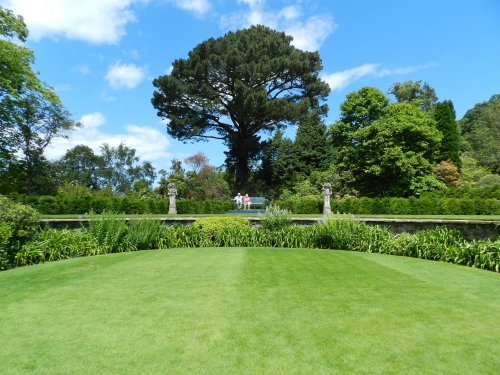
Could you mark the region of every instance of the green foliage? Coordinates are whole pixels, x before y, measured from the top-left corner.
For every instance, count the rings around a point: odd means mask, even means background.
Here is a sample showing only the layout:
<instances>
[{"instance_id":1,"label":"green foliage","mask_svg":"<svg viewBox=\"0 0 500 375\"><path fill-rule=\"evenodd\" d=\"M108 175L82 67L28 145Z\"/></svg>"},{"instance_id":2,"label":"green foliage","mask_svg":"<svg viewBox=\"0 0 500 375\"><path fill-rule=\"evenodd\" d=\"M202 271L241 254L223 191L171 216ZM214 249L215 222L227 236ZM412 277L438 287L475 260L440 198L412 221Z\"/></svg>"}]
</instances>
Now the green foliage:
<instances>
[{"instance_id":1,"label":"green foliage","mask_svg":"<svg viewBox=\"0 0 500 375\"><path fill-rule=\"evenodd\" d=\"M9 257L8 250L10 241L12 237L12 230L8 223L4 222L0 222L0 270L4 270L9 268Z\"/></svg>"},{"instance_id":2,"label":"green foliage","mask_svg":"<svg viewBox=\"0 0 500 375\"><path fill-rule=\"evenodd\" d=\"M267 141L263 147L261 165L255 177L265 184L266 196L274 196L278 195L279 190L292 183L296 177L295 167L297 164L297 154L295 150L293 141L284 137L282 131L277 131L272 138Z\"/></svg>"},{"instance_id":3,"label":"green foliage","mask_svg":"<svg viewBox=\"0 0 500 375\"><path fill-rule=\"evenodd\" d=\"M179 199L176 204L177 206L177 210L179 214L220 214L225 213L230 210L234 208L234 204L229 200L206 200L200 201L183 199Z\"/></svg>"},{"instance_id":4,"label":"green foliage","mask_svg":"<svg viewBox=\"0 0 500 375\"><path fill-rule=\"evenodd\" d=\"M41 81L36 73L32 71L31 65L34 61L34 56L33 51L3 38L0 41L0 66L2 66L0 73L0 101L7 97L17 98L19 93L31 91L39 93L47 99L55 103L59 101L54 91ZM28 34L28 30L21 16L14 15L12 11L4 8L0 6L0 36L7 38L16 38L22 42L26 41ZM0 111L2 116L10 116L9 112L14 107L3 107Z\"/></svg>"},{"instance_id":5,"label":"green foliage","mask_svg":"<svg viewBox=\"0 0 500 375\"><path fill-rule=\"evenodd\" d=\"M12 260L5 256L1 246L9 240L10 228L0 221L0 264L4 269L10 266L21 266L54 260L116 252L156 249L215 247L269 247L292 248L317 248L380 253L398 255L449 262L500 272L500 239L466 242L461 233L456 230L443 227L411 234L394 235L388 229L369 225L346 216L336 216L323 223L304 227L292 225L281 215L285 214L281 210L276 214L262 220L263 230L251 228L247 219L240 217L214 217L200 218L192 225L165 227L158 221L149 220L133 221L128 226L126 220L106 219L92 221L88 229L74 230L45 230L40 232L30 241L19 246Z\"/></svg>"},{"instance_id":6,"label":"green foliage","mask_svg":"<svg viewBox=\"0 0 500 375\"><path fill-rule=\"evenodd\" d=\"M307 214L309 213L314 214L318 214L322 213L323 207L323 199L318 196L311 196L299 197L295 196L289 199L279 200L274 201L274 204L287 210L295 214Z\"/></svg>"},{"instance_id":7,"label":"green foliage","mask_svg":"<svg viewBox=\"0 0 500 375\"><path fill-rule=\"evenodd\" d=\"M127 229L127 233L125 237L125 241L133 245L138 250L146 250L159 248L160 246L159 240L163 237L163 235L166 230L165 225L161 222L157 220L152 220L143 219L139 220L134 220L130 221Z\"/></svg>"},{"instance_id":8,"label":"green foliage","mask_svg":"<svg viewBox=\"0 0 500 375\"><path fill-rule=\"evenodd\" d=\"M52 261L77 257L95 255L107 253L110 248L99 244L98 240L89 232L81 230L60 230L48 229L40 232L29 242L24 244L20 249L15 256L15 266L22 266L41 263L48 261Z\"/></svg>"},{"instance_id":9,"label":"green foliage","mask_svg":"<svg viewBox=\"0 0 500 375\"><path fill-rule=\"evenodd\" d=\"M295 173L305 176L309 176L313 171L326 169L331 157L330 147L327 142L326 131L326 127L320 118L319 114L314 113L300 121L293 146L295 157L292 159L296 162L291 165Z\"/></svg>"},{"instance_id":10,"label":"green foliage","mask_svg":"<svg viewBox=\"0 0 500 375\"><path fill-rule=\"evenodd\" d=\"M103 248L106 253L113 253L130 251L134 251L137 249L134 243L131 242L127 235L128 229L127 223L125 220L110 218L105 218L91 221L88 230L89 234L93 236L97 241L98 244Z\"/></svg>"},{"instance_id":11,"label":"green foliage","mask_svg":"<svg viewBox=\"0 0 500 375\"><path fill-rule=\"evenodd\" d=\"M0 269L6 269L14 264L14 258L19 248L32 237L39 227L38 221L39 217L39 213L29 206L16 203L6 197L0 196Z\"/></svg>"},{"instance_id":12,"label":"green foliage","mask_svg":"<svg viewBox=\"0 0 500 375\"><path fill-rule=\"evenodd\" d=\"M366 197L358 198L349 197L331 200L331 211L345 214L368 215L378 215L383 214L394 215L500 215L500 202L498 187L482 190L452 189L445 190L450 193L449 197L438 192L429 193L419 198L414 197L406 198L370 198ZM323 199L316 197L295 197L287 200L278 200L273 203L284 208L295 214L321 214L323 207ZM464 193L464 198L460 198L460 192ZM456 190L457 194L451 195Z\"/></svg>"},{"instance_id":13,"label":"green foliage","mask_svg":"<svg viewBox=\"0 0 500 375\"><path fill-rule=\"evenodd\" d=\"M165 196L168 194L168 184L173 183L176 187L178 192L178 196L185 198L197 200L212 199L229 199L230 191L228 183L225 179L225 174L219 169L208 164L208 157L204 154L200 152L185 159L184 162L189 169L186 172L182 167L181 161L174 159L172 162L171 172L167 174L165 170L161 171L163 175L160 181L160 185L156 192Z\"/></svg>"},{"instance_id":14,"label":"green foliage","mask_svg":"<svg viewBox=\"0 0 500 375\"><path fill-rule=\"evenodd\" d=\"M493 199L500 200L500 185L493 185L491 186L476 187L464 186L459 187L461 188L451 189L446 189L427 192L421 195L421 197L428 198L450 198L475 200L478 199Z\"/></svg>"},{"instance_id":15,"label":"green foliage","mask_svg":"<svg viewBox=\"0 0 500 375\"><path fill-rule=\"evenodd\" d=\"M318 224L315 229L314 234L314 247L328 249L339 249L353 251L369 252L386 253L390 250L393 236L389 230L376 226L369 226L364 223L340 217L342 218L330 219L323 224Z\"/></svg>"},{"instance_id":16,"label":"green foliage","mask_svg":"<svg viewBox=\"0 0 500 375\"><path fill-rule=\"evenodd\" d=\"M181 248L185 247L190 248L206 247L210 246L211 241L204 234L199 227L180 225L169 227L164 231L158 241L159 245L159 249Z\"/></svg>"},{"instance_id":17,"label":"green foliage","mask_svg":"<svg viewBox=\"0 0 500 375\"><path fill-rule=\"evenodd\" d=\"M424 191L434 189L441 185L432 174L432 166L431 161L435 160L436 153L440 143L441 135L435 126L435 122L426 114L410 104L402 103L396 103L388 107L386 114L371 125L355 132L354 138L359 145L351 149L350 156L351 169L358 180L359 190L365 195L380 195L401 196L410 195Z\"/></svg>"},{"instance_id":18,"label":"green foliage","mask_svg":"<svg viewBox=\"0 0 500 375\"><path fill-rule=\"evenodd\" d=\"M79 185L71 183L64 183L57 188L57 196L64 197L92 197L92 192L87 186L83 185Z\"/></svg>"},{"instance_id":19,"label":"green foliage","mask_svg":"<svg viewBox=\"0 0 500 375\"><path fill-rule=\"evenodd\" d=\"M333 147L333 158L337 182L344 180L342 185L348 182L349 186L340 186L345 191L357 191L366 196L407 196L445 186L433 175L432 166L436 158L442 136L436 128L435 121L417 106L404 100L400 103L388 104L388 99L377 89L367 87L348 95L346 100L341 106L341 120L330 127L329 139Z\"/></svg>"},{"instance_id":20,"label":"green foliage","mask_svg":"<svg viewBox=\"0 0 500 375\"><path fill-rule=\"evenodd\" d=\"M460 140L459 131L455 119L455 112L451 101L445 101L434 105L433 117L436 122L437 129L441 132L442 136L441 144L439 150L437 161L451 161L458 168L459 172L461 168L461 162L459 153L460 149Z\"/></svg>"},{"instance_id":21,"label":"green foliage","mask_svg":"<svg viewBox=\"0 0 500 375\"><path fill-rule=\"evenodd\" d=\"M451 255L457 252L465 243L463 236L459 231L445 227L440 227L432 230L420 231L413 235L405 234L398 236L395 240L391 252L392 254L432 260L443 260L447 261Z\"/></svg>"},{"instance_id":22,"label":"green foliage","mask_svg":"<svg viewBox=\"0 0 500 375\"><path fill-rule=\"evenodd\" d=\"M142 198L134 196L118 196L112 195L106 196L98 192L90 196L75 196L71 195L55 196L34 196L14 195L15 200L25 204L31 205L43 214L51 215L60 214L84 214L92 212L98 214L110 211L127 214L167 214L169 201L163 197L151 198ZM232 202L228 200L205 200L201 201L184 199L179 199L177 202L177 210L179 214L214 214L225 213L233 208Z\"/></svg>"},{"instance_id":23,"label":"green foliage","mask_svg":"<svg viewBox=\"0 0 500 375\"><path fill-rule=\"evenodd\" d=\"M463 138L469 143L472 150L471 155L478 160L479 165L487 168L492 172L496 174L500 174L500 95L492 95L489 101L477 104L473 108L469 110L459 122Z\"/></svg>"},{"instance_id":24,"label":"green foliage","mask_svg":"<svg viewBox=\"0 0 500 375\"><path fill-rule=\"evenodd\" d=\"M135 183L141 181L145 182L147 186L151 187L156 177L156 173L151 163L147 161L139 165L140 159L136 154L136 150L121 143L118 147L111 147L107 144L103 144L101 148L103 164L103 169L101 175L103 179L103 185L111 188L115 193L124 194L130 191Z\"/></svg>"},{"instance_id":25,"label":"green foliage","mask_svg":"<svg viewBox=\"0 0 500 375\"><path fill-rule=\"evenodd\" d=\"M213 239L224 235L228 233L237 233L250 230L250 224L247 218L237 216L233 216L229 217L209 217L196 219L192 227L199 228L204 235L211 239Z\"/></svg>"},{"instance_id":26,"label":"green foliage","mask_svg":"<svg viewBox=\"0 0 500 375\"><path fill-rule=\"evenodd\" d=\"M11 10L0 7L0 35L9 38L16 38L23 42L25 42L28 36L28 30L25 24L22 16L16 16Z\"/></svg>"},{"instance_id":27,"label":"green foliage","mask_svg":"<svg viewBox=\"0 0 500 375\"><path fill-rule=\"evenodd\" d=\"M292 225L292 221L289 217L290 212L275 205L267 206L264 214L260 218L260 222L262 229L267 230L275 230L284 228Z\"/></svg>"},{"instance_id":28,"label":"green foliage","mask_svg":"<svg viewBox=\"0 0 500 375\"><path fill-rule=\"evenodd\" d=\"M292 37L260 25L229 33L217 39L211 38L201 43L189 52L189 58L174 60L172 74L159 77L152 82L158 90L153 93L152 103L161 117L170 119L166 129L170 135L181 140L197 140L215 137L224 141L229 149L226 162L229 170L236 175L236 190L240 190L246 181L250 170L249 162L256 159L262 149L261 132L271 132L287 123L296 123L313 108L323 114L327 111L327 106L320 106L320 102L325 100L329 92L329 86L319 78L318 74L322 67L319 54L301 51L291 45Z\"/></svg>"},{"instance_id":29,"label":"green foliage","mask_svg":"<svg viewBox=\"0 0 500 375\"><path fill-rule=\"evenodd\" d=\"M398 82L392 85L389 90L389 94L394 95L398 103L404 102L412 104L429 113L433 112L433 105L437 102L438 98L435 92L435 90L426 83L419 80L420 81L406 81L402 83Z\"/></svg>"},{"instance_id":30,"label":"green foliage","mask_svg":"<svg viewBox=\"0 0 500 375\"><path fill-rule=\"evenodd\" d=\"M500 272L500 239L495 240L485 239L486 240L474 241L469 243L465 243L463 246L456 248L454 253L449 254L449 262L462 265L489 270L491 271Z\"/></svg>"},{"instance_id":31,"label":"green foliage","mask_svg":"<svg viewBox=\"0 0 500 375\"><path fill-rule=\"evenodd\" d=\"M376 88L370 87L364 87L359 90L346 95L346 100L341 104L340 108L341 112L340 117L340 121L344 124L348 125L353 131L370 125L384 115L390 101L387 98L381 91Z\"/></svg>"},{"instance_id":32,"label":"green foliage","mask_svg":"<svg viewBox=\"0 0 500 375\"><path fill-rule=\"evenodd\" d=\"M64 156L58 161L58 177L63 184L77 186L81 186L86 188L95 190L103 185L102 174L105 163L101 155L96 155L91 148L85 145L77 145L66 152Z\"/></svg>"}]
</instances>

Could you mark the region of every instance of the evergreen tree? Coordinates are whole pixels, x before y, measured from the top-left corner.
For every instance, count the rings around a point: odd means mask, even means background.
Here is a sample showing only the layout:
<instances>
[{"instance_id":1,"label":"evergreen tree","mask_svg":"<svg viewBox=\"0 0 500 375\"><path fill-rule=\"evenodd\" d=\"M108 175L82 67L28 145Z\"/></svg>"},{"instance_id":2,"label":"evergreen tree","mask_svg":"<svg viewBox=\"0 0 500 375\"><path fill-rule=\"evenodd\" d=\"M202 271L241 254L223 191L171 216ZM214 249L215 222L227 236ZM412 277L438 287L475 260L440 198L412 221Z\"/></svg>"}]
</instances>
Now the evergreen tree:
<instances>
[{"instance_id":1,"label":"evergreen tree","mask_svg":"<svg viewBox=\"0 0 500 375\"><path fill-rule=\"evenodd\" d=\"M318 52L304 52L291 45L292 37L259 25L227 34L217 39L211 38L201 43L188 53L188 58L175 60L171 74L159 77L153 83L157 90L153 94L152 104L157 110L158 115L169 120L167 131L172 137L185 141L221 139L228 148L226 163L229 172L235 175L235 191L240 190L246 182L253 162L260 156L263 147L262 134L271 133L289 124L296 124L308 113L314 110L327 113L327 106L322 104L330 91L327 83L320 79L321 61Z\"/></svg>"},{"instance_id":2,"label":"evergreen tree","mask_svg":"<svg viewBox=\"0 0 500 375\"><path fill-rule=\"evenodd\" d=\"M433 116L436 122L436 127L442 134L442 138L437 161L444 161L449 160L458 168L459 172L461 168L461 162L459 153L460 147L460 141L459 134L455 118L455 112L451 101L443 101L435 105L434 108Z\"/></svg>"},{"instance_id":3,"label":"evergreen tree","mask_svg":"<svg viewBox=\"0 0 500 375\"><path fill-rule=\"evenodd\" d=\"M329 163L330 156L329 147L327 143L326 130L326 125L322 122L318 113L314 113L306 117L298 126L294 147L296 155L295 159L297 163L295 170L305 176L309 176L314 171L319 170L321 171L326 169Z\"/></svg>"}]
</instances>

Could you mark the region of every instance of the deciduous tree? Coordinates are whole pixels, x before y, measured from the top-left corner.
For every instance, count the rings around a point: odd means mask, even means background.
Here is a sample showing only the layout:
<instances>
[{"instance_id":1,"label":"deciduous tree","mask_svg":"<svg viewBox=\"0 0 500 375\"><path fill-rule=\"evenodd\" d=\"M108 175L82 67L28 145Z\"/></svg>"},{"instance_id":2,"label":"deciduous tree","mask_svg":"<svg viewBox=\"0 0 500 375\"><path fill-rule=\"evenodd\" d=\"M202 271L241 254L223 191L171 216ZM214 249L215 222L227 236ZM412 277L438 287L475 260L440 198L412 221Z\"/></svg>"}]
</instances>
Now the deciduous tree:
<instances>
[{"instance_id":1,"label":"deciduous tree","mask_svg":"<svg viewBox=\"0 0 500 375\"><path fill-rule=\"evenodd\" d=\"M478 160L479 165L486 167L495 174L500 174L500 94L492 96L489 101L477 104L465 114L463 118L459 121L462 135L471 147L471 153L474 158Z\"/></svg>"},{"instance_id":2,"label":"deciduous tree","mask_svg":"<svg viewBox=\"0 0 500 375\"><path fill-rule=\"evenodd\" d=\"M437 102L438 98L433 88L425 82L420 81L412 81L398 82L392 85L389 90L389 94L394 95L398 103L404 102L416 105L423 110L429 113L432 112L433 105Z\"/></svg>"}]
</instances>

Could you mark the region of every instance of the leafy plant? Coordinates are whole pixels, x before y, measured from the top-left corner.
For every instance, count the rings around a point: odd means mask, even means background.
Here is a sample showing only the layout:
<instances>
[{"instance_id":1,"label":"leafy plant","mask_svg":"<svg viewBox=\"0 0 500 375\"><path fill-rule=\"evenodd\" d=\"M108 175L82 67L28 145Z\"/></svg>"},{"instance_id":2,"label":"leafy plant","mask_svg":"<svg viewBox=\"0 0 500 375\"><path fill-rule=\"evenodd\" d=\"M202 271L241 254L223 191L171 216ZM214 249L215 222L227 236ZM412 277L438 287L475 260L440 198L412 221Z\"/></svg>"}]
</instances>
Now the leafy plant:
<instances>
[{"instance_id":1,"label":"leafy plant","mask_svg":"<svg viewBox=\"0 0 500 375\"><path fill-rule=\"evenodd\" d=\"M95 237L99 245L105 248L107 252L119 252L132 251L136 250L135 245L131 243L129 239L126 238L128 228L125 220L110 218L101 218L103 219L91 221L88 230L89 233Z\"/></svg>"},{"instance_id":2,"label":"leafy plant","mask_svg":"<svg viewBox=\"0 0 500 375\"><path fill-rule=\"evenodd\" d=\"M52 261L77 257L95 255L105 253L107 248L100 246L96 238L86 231L80 230L59 230L49 229L41 231L29 242L25 244L20 248L15 257L15 266L21 266L40 263L47 261Z\"/></svg>"},{"instance_id":3,"label":"leafy plant","mask_svg":"<svg viewBox=\"0 0 500 375\"><path fill-rule=\"evenodd\" d=\"M436 260L448 260L453 258L453 254L457 253L461 247L463 247L465 243L463 236L458 230L448 228L443 226L432 230L421 231L411 235L399 235L394 242L393 254L425 259Z\"/></svg>"},{"instance_id":4,"label":"leafy plant","mask_svg":"<svg viewBox=\"0 0 500 375\"><path fill-rule=\"evenodd\" d=\"M159 240L166 229L164 225L159 220L134 220L129 223L127 234L126 233L125 240L134 246L138 250L147 250L159 248Z\"/></svg>"},{"instance_id":5,"label":"leafy plant","mask_svg":"<svg viewBox=\"0 0 500 375\"><path fill-rule=\"evenodd\" d=\"M356 221L340 216L340 217L327 220L324 224L318 224L315 229L313 238L314 246L320 248L349 250L354 251L371 252L386 253L390 247L392 242L392 234L388 229L377 226L370 226L364 223Z\"/></svg>"},{"instance_id":6,"label":"leafy plant","mask_svg":"<svg viewBox=\"0 0 500 375\"><path fill-rule=\"evenodd\" d=\"M261 215L260 224L264 230L271 230L271 231L284 228L293 224L292 220L289 217L290 212L286 209L282 209L278 206L269 205L271 206L266 207L265 213Z\"/></svg>"}]
</instances>

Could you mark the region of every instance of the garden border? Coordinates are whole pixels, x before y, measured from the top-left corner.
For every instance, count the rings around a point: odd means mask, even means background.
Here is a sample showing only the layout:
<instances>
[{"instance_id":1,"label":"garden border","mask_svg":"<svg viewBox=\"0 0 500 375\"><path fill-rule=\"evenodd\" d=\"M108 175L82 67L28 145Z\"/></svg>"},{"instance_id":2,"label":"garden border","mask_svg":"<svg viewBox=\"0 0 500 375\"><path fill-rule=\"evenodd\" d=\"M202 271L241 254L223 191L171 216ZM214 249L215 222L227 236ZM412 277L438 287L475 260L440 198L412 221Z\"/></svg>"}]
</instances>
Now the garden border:
<instances>
[{"instance_id":1,"label":"garden border","mask_svg":"<svg viewBox=\"0 0 500 375\"><path fill-rule=\"evenodd\" d=\"M423 230L433 229L440 226L444 226L461 231L467 240L489 239L494 239L500 236L500 222L491 220L461 220L439 219L406 219L384 218L372 218L354 217L353 221L360 221L372 226L381 226L386 227L396 234L405 233L414 233ZM90 221L97 220L101 220L101 218L63 218L59 219L42 219L39 221L53 228L78 228L87 225ZM137 220L155 220L163 222L166 225L185 225L193 223L198 217L161 217L157 218L122 217L109 219L130 221ZM293 223L299 225L311 225L325 221L325 217L310 218L290 217ZM257 217L247 217L252 225L259 226L261 218ZM330 219L336 219L333 215Z\"/></svg>"}]
</instances>

